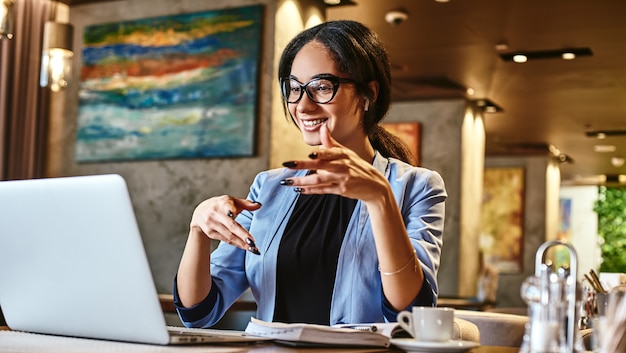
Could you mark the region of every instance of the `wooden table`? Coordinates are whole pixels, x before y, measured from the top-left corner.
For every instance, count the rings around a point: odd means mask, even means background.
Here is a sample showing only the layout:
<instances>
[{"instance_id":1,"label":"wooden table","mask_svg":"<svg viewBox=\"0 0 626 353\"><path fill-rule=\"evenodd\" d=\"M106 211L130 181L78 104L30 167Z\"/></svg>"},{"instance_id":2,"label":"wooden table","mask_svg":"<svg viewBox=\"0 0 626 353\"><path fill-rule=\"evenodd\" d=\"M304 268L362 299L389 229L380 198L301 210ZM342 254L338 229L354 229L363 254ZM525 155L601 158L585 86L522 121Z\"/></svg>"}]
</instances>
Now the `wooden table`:
<instances>
[{"instance_id":1,"label":"wooden table","mask_svg":"<svg viewBox=\"0 0 626 353\"><path fill-rule=\"evenodd\" d=\"M396 348L314 348L291 347L272 343L268 343L248 345L209 345L187 346L162 346L84 339L32 334L11 331L7 326L0 326L0 352L17 351L24 353L68 353L88 353L92 352L105 353L185 353L189 352L218 353L332 353L337 352L354 353L405 352ZM519 349L512 347L481 346L471 350L467 353L518 353Z\"/></svg>"}]
</instances>

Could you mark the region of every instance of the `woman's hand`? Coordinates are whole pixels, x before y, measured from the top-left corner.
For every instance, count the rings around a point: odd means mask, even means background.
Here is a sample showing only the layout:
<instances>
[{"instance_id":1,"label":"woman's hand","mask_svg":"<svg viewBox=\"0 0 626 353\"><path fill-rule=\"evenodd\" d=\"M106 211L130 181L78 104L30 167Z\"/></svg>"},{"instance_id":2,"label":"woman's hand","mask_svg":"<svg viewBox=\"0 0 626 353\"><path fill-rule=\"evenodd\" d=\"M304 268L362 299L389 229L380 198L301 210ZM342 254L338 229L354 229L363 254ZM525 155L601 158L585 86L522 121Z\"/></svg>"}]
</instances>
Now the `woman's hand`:
<instances>
[{"instance_id":1,"label":"woman's hand","mask_svg":"<svg viewBox=\"0 0 626 353\"><path fill-rule=\"evenodd\" d=\"M385 188L388 188L388 183L384 176L374 168L371 161L366 161L353 151L333 139L326 125L320 128L321 145L319 150L310 154L310 160L294 161L285 162L283 165L292 169L305 169L314 170L315 173L302 177L295 177L284 180L283 184L297 187L299 192L306 194L334 194L354 199L359 199L365 202L376 200L377 196L385 193Z\"/></svg>"},{"instance_id":2,"label":"woman's hand","mask_svg":"<svg viewBox=\"0 0 626 353\"><path fill-rule=\"evenodd\" d=\"M189 234L178 269L177 278L177 285L179 297L184 307L191 307L201 302L210 292L212 283L210 269L211 239L225 242L256 254L260 254L250 233L234 220L235 216L244 210L256 210L262 207L260 203L225 195L211 198L204 201L197 206L192 215Z\"/></svg>"},{"instance_id":3,"label":"woman's hand","mask_svg":"<svg viewBox=\"0 0 626 353\"><path fill-rule=\"evenodd\" d=\"M234 219L238 214L244 210L254 211L260 208L262 204L248 200L224 195L211 198L204 201L197 206L193 213L190 225L191 231L200 231L209 238L226 242L234 246L259 254L258 250L256 247L254 237Z\"/></svg>"}]
</instances>

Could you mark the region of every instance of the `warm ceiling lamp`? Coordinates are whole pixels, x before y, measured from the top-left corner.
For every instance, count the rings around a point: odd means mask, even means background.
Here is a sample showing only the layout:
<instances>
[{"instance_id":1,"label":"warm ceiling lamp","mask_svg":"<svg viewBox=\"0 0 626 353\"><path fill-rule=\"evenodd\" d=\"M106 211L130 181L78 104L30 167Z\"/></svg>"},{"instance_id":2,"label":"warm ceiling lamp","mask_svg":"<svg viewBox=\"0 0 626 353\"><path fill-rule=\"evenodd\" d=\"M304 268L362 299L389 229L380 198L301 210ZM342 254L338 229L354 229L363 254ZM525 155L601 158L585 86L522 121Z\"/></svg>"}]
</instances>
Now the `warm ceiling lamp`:
<instances>
[{"instance_id":1,"label":"warm ceiling lamp","mask_svg":"<svg viewBox=\"0 0 626 353\"><path fill-rule=\"evenodd\" d=\"M358 5L352 0L323 0L323 3L329 6L333 6Z\"/></svg>"},{"instance_id":2,"label":"warm ceiling lamp","mask_svg":"<svg viewBox=\"0 0 626 353\"><path fill-rule=\"evenodd\" d=\"M13 36L13 10L14 0L0 0L0 39L11 39Z\"/></svg>"},{"instance_id":3,"label":"warm ceiling lamp","mask_svg":"<svg viewBox=\"0 0 626 353\"><path fill-rule=\"evenodd\" d=\"M571 59L587 56L592 56L593 54L590 48L582 47L584 48L568 48L549 50L526 51L504 52L498 53L502 60L507 61L511 61L520 63L528 61L532 61L540 59L558 59L573 60Z\"/></svg>"},{"instance_id":4,"label":"warm ceiling lamp","mask_svg":"<svg viewBox=\"0 0 626 353\"><path fill-rule=\"evenodd\" d=\"M512 60L517 63L523 63L527 62L528 59L526 55L518 54L513 56Z\"/></svg>"},{"instance_id":5,"label":"warm ceiling lamp","mask_svg":"<svg viewBox=\"0 0 626 353\"><path fill-rule=\"evenodd\" d=\"M40 87L49 87L53 92L57 92L67 87L71 76L71 67L73 54L72 50L73 34L73 26L69 24L52 21L47 21L44 26L44 32L42 54L42 62L40 80Z\"/></svg>"},{"instance_id":6,"label":"warm ceiling lamp","mask_svg":"<svg viewBox=\"0 0 626 353\"><path fill-rule=\"evenodd\" d=\"M488 99L478 99L474 101L474 104L484 112L487 113L496 113L503 112L503 108L499 106L490 100Z\"/></svg>"}]
</instances>

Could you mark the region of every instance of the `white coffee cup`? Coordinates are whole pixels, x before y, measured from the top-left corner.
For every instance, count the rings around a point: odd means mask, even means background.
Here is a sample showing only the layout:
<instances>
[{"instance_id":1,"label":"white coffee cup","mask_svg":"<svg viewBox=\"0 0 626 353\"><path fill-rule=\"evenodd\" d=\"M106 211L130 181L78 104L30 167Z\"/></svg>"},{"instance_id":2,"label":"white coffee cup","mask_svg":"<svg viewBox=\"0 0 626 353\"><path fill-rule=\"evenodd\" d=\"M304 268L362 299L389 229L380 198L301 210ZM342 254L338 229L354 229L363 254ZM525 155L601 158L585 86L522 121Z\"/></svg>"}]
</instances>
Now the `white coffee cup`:
<instances>
[{"instance_id":1,"label":"white coffee cup","mask_svg":"<svg viewBox=\"0 0 626 353\"><path fill-rule=\"evenodd\" d=\"M439 342L446 342L452 340L453 331L454 309L446 307L424 307L414 306L411 312L405 311L398 313L397 320L399 325L418 341Z\"/></svg>"}]
</instances>

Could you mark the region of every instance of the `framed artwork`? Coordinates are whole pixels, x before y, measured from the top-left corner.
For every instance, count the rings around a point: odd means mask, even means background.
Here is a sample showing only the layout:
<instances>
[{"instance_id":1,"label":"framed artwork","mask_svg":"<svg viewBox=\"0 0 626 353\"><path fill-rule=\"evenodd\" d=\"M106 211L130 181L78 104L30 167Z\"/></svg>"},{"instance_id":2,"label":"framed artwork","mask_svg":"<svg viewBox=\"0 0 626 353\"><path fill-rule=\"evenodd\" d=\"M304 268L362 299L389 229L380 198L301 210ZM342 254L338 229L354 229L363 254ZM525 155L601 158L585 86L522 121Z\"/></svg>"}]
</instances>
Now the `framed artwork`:
<instances>
[{"instance_id":1,"label":"framed artwork","mask_svg":"<svg viewBox=\"0 0 626 353\"><path fill-rule=\"evenodd\" d=\"M417 161L416 165L420 165L420 141L421 127L419 122L390 122L380 124L387 130L397 136L406 143L414 154Z\"/></svg>"},{"instance_id":2,"label":"framed artwork","mask_svg":"<svg viewBox=\"0 0 626 353\"><path fill-rule=\"evenodd\" d=\"M498 167L484 169L483 188L483 200L481 216L480 247L485 257L485 261L497 268L500 273L521 273L523 269L523 237L525 180L524 169L520 167Z\"/></svg>"},{"instance_id":3,"label":"framed artwork","mask_svg":"<svg viewBox=\"0 0 626 353\"><path fill-rule=\"evenodd\" d=\"M83 30L82 68L80 74L76 151L76 161L81 162L247 156L254 155L256 128L258 77L262 38L263 6L252 6L88 26Z\"/></svg>"}]
</instances>

